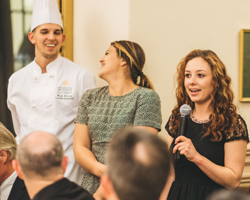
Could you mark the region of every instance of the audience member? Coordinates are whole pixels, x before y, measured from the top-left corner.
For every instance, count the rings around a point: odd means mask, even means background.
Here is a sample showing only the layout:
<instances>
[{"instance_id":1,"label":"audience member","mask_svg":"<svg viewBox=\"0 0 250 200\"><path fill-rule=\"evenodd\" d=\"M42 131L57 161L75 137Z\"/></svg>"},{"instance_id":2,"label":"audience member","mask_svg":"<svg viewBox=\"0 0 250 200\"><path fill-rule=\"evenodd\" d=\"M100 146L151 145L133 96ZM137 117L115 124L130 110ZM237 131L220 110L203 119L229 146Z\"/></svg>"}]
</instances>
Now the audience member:
<instances>
[{"instance_id":1,"label":"audience member","mask_svg":"<svg viewBox=\"0 0 250 200\"><path fill-rule=\"evenodd\" d=\"M18 147L17 152L16 160L13 160L13 165L18 175L23 178L29 195L31 199L36 200L93 200L93 196L84 189L73 182L70 181L66 178L64 178L64 172L65 172L68 160L68 157L64 156L63 148L61 143L55 135L48 133L40 131L35 132L31 133L22 139Z\"/></svg>"},{"instance_id":2,"label":"audience member","mask_svg":"<svg viewBox=\"0 0 250 200\"><path fill-rule=\"evenodd\" d=\"M145 130L136 128L126 128L118 131L112 136L111 141L107 150L107 156L106 160L107 168L107 174L102 176L101 181L104 195L107 200L158 200L166 182L168 177L170 166L170 157L166 143L155 135L149 133Z\"/></svg>"},{"instance_id":3,"label":"audience member","mask_svg":"<svg viewBox=\"0 0 250 200\"><path fill-rule=\"evenodd\" d=\"M28 200L30 199L27 192L24 182L17 175L15 171L12 166L12 160L15 158L17 145L14 137L12 133L1 123L0 124L0 200Z\"/></svg>"},{"instance_id":4,"label":"audience member","mask_svg":"<svg viewBox=\"0 0 250 200\"><path fill-rule=\"evenodd\" d=\"M250 194L247 193L242 191L236 190L230 190L223 189L216 191L209 196L206 200L250 200Z\"/></svg>"}]
</instances>

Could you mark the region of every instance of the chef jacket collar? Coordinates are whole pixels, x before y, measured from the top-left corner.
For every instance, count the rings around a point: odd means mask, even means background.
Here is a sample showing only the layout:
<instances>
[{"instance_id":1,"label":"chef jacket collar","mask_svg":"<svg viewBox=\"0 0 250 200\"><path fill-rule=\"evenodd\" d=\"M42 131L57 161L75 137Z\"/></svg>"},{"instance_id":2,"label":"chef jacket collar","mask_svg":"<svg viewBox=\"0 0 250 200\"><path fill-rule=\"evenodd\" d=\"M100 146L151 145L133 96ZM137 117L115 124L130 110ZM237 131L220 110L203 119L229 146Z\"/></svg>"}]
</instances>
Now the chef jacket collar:
<instances>
[{"instance_id":1,"label":"chef jacket collar","mask_svg":"<svg viewBox=\"0 0 250 200\"><path fill-rule=\"evenodd\" d=\"M47 72L47 74L52 75L50 76L55 76L57 73L58 69L59 69L62 58L59 54L58 57L53 61L48 64L46 68ZM40 67L36 62L34 59L33 75L36 77L40 75L41 75L42 71Z\"/></svg>"}]
</instances>

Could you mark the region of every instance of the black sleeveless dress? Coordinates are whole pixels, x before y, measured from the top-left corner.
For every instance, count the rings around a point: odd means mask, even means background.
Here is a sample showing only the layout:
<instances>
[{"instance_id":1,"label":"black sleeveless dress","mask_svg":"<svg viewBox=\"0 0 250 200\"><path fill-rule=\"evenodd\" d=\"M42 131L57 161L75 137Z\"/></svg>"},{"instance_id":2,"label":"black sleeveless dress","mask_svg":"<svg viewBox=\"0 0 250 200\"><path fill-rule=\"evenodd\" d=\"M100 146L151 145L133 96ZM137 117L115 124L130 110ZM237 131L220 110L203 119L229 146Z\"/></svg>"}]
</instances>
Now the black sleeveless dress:
<instances>
[{"instance_id":1,"label":"black sleeveless dress","mask_svg":"<svg viewBox=\"0 0 250 200\"><path fill-rule=\"evenodd\" d=\"M216 183L207 176L203 171L199 169L196 164L187 160L185 156L181 155L181 160L174 160L175 177L175 181L172 183L167 200L204 200L214 191L224 187ZM210 137L206 137L202 138L203 128L203 124L196 123L190 119L188 121L186 136L192 140L194 146L199 153L217 165L224 166L224 146L225 142L229 142L235 140L243 139L244 140L249 141L247 127L244 120L239 116L236 130L232 134L224 136L220 142L212 142ZM169 120L165 127L169 135L174 138L170 148L171 153L174 146L175 135L174 137L172 130L172 127L169 127Z\"/></svg>"}]
</instances>

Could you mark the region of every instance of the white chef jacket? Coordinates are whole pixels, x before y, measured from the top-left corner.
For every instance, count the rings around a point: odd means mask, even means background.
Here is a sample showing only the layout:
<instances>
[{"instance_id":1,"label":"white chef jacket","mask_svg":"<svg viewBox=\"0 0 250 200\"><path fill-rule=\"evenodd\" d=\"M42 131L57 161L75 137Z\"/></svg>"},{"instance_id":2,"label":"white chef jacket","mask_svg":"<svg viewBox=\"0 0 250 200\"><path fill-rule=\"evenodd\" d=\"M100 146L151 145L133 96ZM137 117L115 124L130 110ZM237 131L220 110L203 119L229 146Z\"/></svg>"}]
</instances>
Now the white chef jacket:
<instances>
[{"instance_id":1,"label":"white chef jacket","mask_svg":"<svg viewBox=\"0 0 250 200\"><path fill-rule=\"evenodd\" d=\"M41 73L41 69L35 60L12 75L9 80L7 103L12 115L13 123L16 135L17 144L22 138L33 131L42 130L56 135L62 143L65 154L69 159L65 174L64 176L80 185L82 177L82 171L80 167L76 162L74 158L73 149L74 120L76 116L79 102L83 93L87 90L95 87L95 81L94 77L90 71L82 67L59 55L58 58L47 65L47 73Z\"/></svg>"}]
</instances>

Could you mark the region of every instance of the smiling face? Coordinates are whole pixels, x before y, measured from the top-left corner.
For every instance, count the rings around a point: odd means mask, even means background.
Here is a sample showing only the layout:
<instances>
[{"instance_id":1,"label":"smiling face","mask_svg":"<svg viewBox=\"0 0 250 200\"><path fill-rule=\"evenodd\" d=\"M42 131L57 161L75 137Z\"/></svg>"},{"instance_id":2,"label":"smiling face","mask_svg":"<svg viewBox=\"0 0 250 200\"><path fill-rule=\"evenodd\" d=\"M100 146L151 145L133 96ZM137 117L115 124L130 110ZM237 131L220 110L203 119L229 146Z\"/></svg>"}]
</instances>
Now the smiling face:
<instances>
[{"instance_id":1,"label":"smiling face","mask_svg":"<svg viewBox=\"0 0 250 200\"><path fill-rule=\"evenodd\" d=\"M125 64L123 59L118 57L117 51L115 47L111 45L105 53L104 57L100 59L101 66L98 76L99 74L99 77L107 81L108 77L108 76L112 76L112 75L116 76L116 74L120 72L121 68L120 66L124 64Z\"/></svg>"},{"instance_id":2,"label":"smiling face","mask_svg":"<svg viewBox=\"0 0 250 200\"><path fill-rule=\"evenodd\" d=\"M65 40L65 35L63 34L60 26L56 24L43 24L39 26L32 32L30 32L28 36L31 43L35 45L35 48L36 58L40 59L41 57L46 58L52 60L56 59L59 53L60 49L62 45Z\"/></svg>"},{"instance_id":3,"label":"smiling face","mask_svg":"<svg viewBox=\"0 0 250 200\"><path fill-rule=\"evenodd\" d=\"M214 87L212 81L213 76L212 71L209 65L204 59L200 57L196 57L188 61L185 70L185 78L184 83L186 91L192 101L196 104L204 104L209 105L212 99L211 100L211 95L214 89Z\"/></svg>"}]
</instances>

